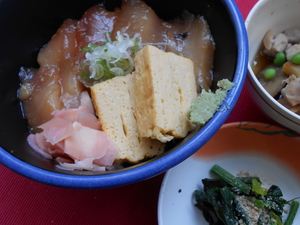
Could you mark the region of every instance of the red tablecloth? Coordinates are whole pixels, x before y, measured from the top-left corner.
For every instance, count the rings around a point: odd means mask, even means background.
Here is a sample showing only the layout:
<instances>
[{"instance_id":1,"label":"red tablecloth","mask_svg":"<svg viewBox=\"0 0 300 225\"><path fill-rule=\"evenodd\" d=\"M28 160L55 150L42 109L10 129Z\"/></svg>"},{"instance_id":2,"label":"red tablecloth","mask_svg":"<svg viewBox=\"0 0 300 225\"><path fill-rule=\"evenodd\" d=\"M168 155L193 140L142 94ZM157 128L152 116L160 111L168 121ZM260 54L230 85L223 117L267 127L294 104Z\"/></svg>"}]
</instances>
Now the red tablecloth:
<instances>
[{"instance_id":1,"label":"red tablecloth","mask_svg":"<svg viewBox=\"0 0 300 225\"><path fill-rule=\"evenodd\" d=\"M99 190L73 190L49 186L41 184L23 177L11 171L2 165L0 165L0 224L10 225L15 224L27 225L28 224L90 224L101 224L110 225L114 224L129 225L135 224L152 225L157 224L157 206L159 191L164 174L155 177L135 184L111 189ZM264 117L250 98L245 87L240 98L232 113L226 122L245 121L251 121L273 123L265 117ZM258 0L235 0L245 19L250 10Z\"/></svg>"}]
</instances>

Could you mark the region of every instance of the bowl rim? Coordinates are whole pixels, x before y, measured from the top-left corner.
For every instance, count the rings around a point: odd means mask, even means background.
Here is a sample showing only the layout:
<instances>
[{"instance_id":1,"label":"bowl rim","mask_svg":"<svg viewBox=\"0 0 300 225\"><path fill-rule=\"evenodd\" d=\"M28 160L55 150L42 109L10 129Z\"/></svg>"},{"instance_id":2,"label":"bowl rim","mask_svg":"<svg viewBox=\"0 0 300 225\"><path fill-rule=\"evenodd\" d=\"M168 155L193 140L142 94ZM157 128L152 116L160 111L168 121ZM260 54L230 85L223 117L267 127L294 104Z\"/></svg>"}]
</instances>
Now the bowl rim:
<instances>
[{"instance_id":1,"label":"bowl rim","mask_svg":"<svg viewBox=\"0 0 300 225\"><path fill-rule=\"evenodd\" d=\"M252 86L256 92L263 100L266 104L267 104L279 114L286 119L292 122L293 123L300 125L300 115L297 114L288 109L282 105L277 101L265 90L256 77L252 69L250 60L249 62L248 60L248 66L247 64L248 69L247 78L248 76L250 82ZM270 0L259 0L253 7L250 11L245 21L245 25L247 32L248 36L248 28L252 18L256 15L257 11L261 6L266 4Z\"/></svg>"},{"instance_id":2,"label":"bowl rim","mask_svg":"<svg viewBox=\"0 0 300 225\"><path fill-rule=\"evenodd\" d=\"M236 35L237 49L237 57L233 80L235 85L228 93L227 97L221 106L221 109L227 109L216 112L212 119L193 137L187 142L174 151L169 154L149 163L136 168L116 173L99 175L92 175L86 176L62 174L42 169L29 164L15 157L4 149L0 147L0 162L7 167L15 172L28 178L45 184L60 187L76 189L99 189L116 187L130 184L150 178L160 174L166 171L189 157L206 143L212 135L214 135L217 131L224 123L234 107L243 88L247 72L248 52L248 39L246 30L242 16L236 4L233 0L221 0L230 15Z\"/></svg>"}]
</instances>

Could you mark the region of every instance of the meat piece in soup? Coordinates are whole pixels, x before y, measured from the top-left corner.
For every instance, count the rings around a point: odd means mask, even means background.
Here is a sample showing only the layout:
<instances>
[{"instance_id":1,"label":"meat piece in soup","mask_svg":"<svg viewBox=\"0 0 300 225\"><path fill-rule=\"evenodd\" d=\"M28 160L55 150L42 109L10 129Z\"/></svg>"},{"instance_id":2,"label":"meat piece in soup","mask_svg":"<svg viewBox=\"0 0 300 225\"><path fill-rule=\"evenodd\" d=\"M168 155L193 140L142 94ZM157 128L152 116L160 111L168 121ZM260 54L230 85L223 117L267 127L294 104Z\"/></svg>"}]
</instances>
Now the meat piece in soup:
<instances>
[{"instance_id":1,"label":"meat piece in soup","mask_svg":"<svg viewBox=\"0 0 300 225\"><path fill-rule=\"evenodd\" d=\"M287 84L281 91L282 94L284 99L292 106L295 106L300 104L300 77L296 77L295 75L290 75L285 81Z\"/></svg>"}]
</instances>

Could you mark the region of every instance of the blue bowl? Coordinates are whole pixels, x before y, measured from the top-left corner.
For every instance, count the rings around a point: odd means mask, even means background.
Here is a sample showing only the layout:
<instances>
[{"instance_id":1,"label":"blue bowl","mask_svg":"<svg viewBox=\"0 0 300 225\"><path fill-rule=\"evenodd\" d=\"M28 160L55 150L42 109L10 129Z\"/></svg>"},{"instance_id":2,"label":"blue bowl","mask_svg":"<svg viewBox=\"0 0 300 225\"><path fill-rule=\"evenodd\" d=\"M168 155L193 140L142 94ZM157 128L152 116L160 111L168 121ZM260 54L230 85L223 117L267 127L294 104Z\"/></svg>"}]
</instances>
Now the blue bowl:
<instances>
[{"instance_id":1,"label":"blue bowl","mask_svg":"<svg viewBox=\"0 0 300 225\"><path fill-rule=\"evenodd\" d=\"M46 159L32 150L27 143L28 129L27 123L23 116L16 94L19 87L18 73L20 66L31 67L38 67L36 60L39 49L48 41L65 19L70 18L79 19L88 8L99 2L92 0L81 1L77 3L73 0L59 1L54 0L40 1L5 0L0 2L0 29L2 33L0 40L0 108L0 162L6 167L30 179L46 184L61 187L79 189L95 189L110 188L135 183L153 177L166 171L189 157L206 143L217 131L229 116L239 97L245 80L248 60L248 41L243 19L234 1L230 0L206 0L198 1L188 0L175 2L170 0L166 1L150 0L146 1L157 13L160 17L169 18L179 14L184 7L192 13L205 15L216 43L216 48L214 66L214 78L212 90L216 89L216 82L221 79L226 78L236 83L221 107L227 110L218 111L204 127L198 127L185 138L178 141L163 154L145 162L114 171L106 172L76 171L63 171L56 168L54 161ZM106 1L110 4L117 4L116 1Z\"/></svg>"}]
</instances>

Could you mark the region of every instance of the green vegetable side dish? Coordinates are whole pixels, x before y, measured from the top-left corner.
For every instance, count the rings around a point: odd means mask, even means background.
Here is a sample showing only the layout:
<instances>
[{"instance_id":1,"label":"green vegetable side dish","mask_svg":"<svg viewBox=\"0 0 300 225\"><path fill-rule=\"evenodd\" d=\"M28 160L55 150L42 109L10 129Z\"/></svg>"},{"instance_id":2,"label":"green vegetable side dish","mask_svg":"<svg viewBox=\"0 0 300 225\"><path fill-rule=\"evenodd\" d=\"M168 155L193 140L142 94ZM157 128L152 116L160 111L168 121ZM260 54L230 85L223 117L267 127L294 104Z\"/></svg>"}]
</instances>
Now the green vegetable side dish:
<instances>
[{"instance_id":1,"label":"green vegetable side dish","mask_svg":"<svg viewBox=\"0 0 300 225\"><path fill-rule=\"evenodd\" d=\"M274 68L270 68L266 70L265 69L264 76L266 79L273 79L276 75L276 70Z\"/></svg>"},{"instance_id":2,"label":"green vegetable side dish","mask_svg":"<svg viewBox=\"0 0 300 225\"><path fill-rule=\"evenodd\" d=\"M112 41L110 33L106 33L106 42L100 45L90 44L81 50L81 53L85 53L85 59L81 65L80 71L80 78L81 82L85 84L85 86L89 87L95 84L112 78L116 76L124 76L132 72L134 68L134 58L136 54L140 48L140 38L136 37L130 38L126 33L122 34L119 32L117 32L116 41Z\"/></svg>"},{"instance_id":3,"label":"green vegetable side dish","mask_svg":"<svg viewBox=\"0 0 300 225\"><path fill-rule=\"evenodd\" d=\"M218 165L214 165L210 171L219 177L212 180L208 178L202 179L203 187L203 191L195 190L194 195L196 203L195 206L201 210L206 221L211 225L292 225L298 209L299 207L299 202L295 201L295 199L288 201L281 197L283 196L281 189L277 186L273 185L268 189L261 186L260 178L256 177L236 177ZM285 222L281 221L283 220L284 207L288 204L292 206L290 206L289 214Z\"/></svg>"},{"instance_id":4,"label":"green vegetable side dish","mask_svg":"<svg viewBox=\"0 0 300 225\"><path fill-rule=\"evenodd\" d=\"M281 66L287 61L286 54L283 52L278 52L275 57L274 60L274 64L277 66Z\"/></svg>"}]
</instances>

